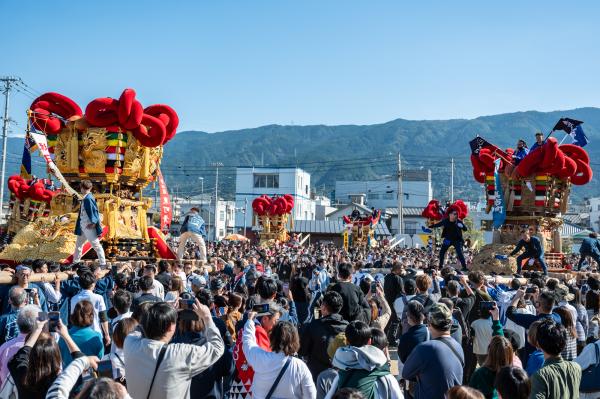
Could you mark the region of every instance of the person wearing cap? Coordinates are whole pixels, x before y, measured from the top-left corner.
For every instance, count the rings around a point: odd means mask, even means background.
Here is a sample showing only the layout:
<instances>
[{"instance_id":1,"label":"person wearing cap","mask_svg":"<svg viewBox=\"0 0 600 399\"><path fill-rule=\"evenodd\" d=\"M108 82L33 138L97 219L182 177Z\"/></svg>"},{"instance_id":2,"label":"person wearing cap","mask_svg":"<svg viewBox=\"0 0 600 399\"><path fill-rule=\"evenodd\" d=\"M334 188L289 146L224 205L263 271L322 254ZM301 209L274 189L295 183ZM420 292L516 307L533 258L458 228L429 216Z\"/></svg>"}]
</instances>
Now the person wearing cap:
<instances>
[{"instance_id":1,"label":"person wearing cap","mask_svg":"<svg viewBox=\"0 0 600 399\"><path fill-rule=\"evenodd\" d=\"M516 167L520 162L521 162L523 158L528 155L529 151L529 150L525 141L526 140L520 139L517 143L517 147L515 151L512 156L513 162Z\"/></svg>"},{"instance_id":2,"label":"person wearing cap","mask_svg":"<svg viewBox=\"0 0 600 399\"><path fill-rule=\"evenodd\" d=\"M541 147L544 143L544 134L541 132L536 132L535 135L536 142L532 145L529 151L529 153L533 152L536 149Z\"/></svg>"},{"instance_id":3,"label":"person wearing cap","mask_svg":"<svg viewBox=\"0 0 600 399\"><path fill-rule=\"evenodd\" d=\"M409 380L417 379L414 398L420 399L443 398L447 390L452 387L461 384L463 380L463 368L465 363L463 349L451 336L450 332L453 323L451 311L442 303L435 303L430 310L428 319L431 339L416 346L404 364L402 378Z\"/></svg>"},{"instance_id":4,"label":"person wearing cap","mask_svg":"<svg viewBox=\"0 0 600 399\"><path fill-rule=\"evenodd\" d=\"M219 277L214 277L210 282L210 290L213 296L223 295L225 286L226 286L225 282Z\"/></svg>"},{"instance_id":5,"label":"person wearing cap","mask_svg":"<svg viewBox=\"0 0 600 399\"><path fill-rule=\"evenodd\" d=\"M106 267L105 255L100 239L103 229L101 225L99 210L95 199L91 192L92 188L92 182L84 179L81 183L81 190L82 198L78 218L76 223L75 232L77 239L75 246L75 251L73 255L73 263L77 263L81 260L84 244L89 241L94 250L95 250L101 267Z\"/></svg>"},{"instance_id":6,"label":"person wearing cap","mask_svg":"<svg viewBox=\"0 0 600 399\"><path fill-rule=\"evenodd\" d=\"M190 239L198 245L200 253L200 260L206 263L206 246L204 238L206 236L204 219L200 216L198 208L192 207L189 212L185 217L180 230L179 244L177 252L177 256L179 260L182 260L184 255L188 239Z\"/></svg>"},{"instance_id":7,"label":"person wearing cap","mask_svg":"<svg viewBox=\"0 0 600 399\"><path fill-rule=\"evenodd\" d=\"M531 235L528 229L523 229L521 232L521 239L517 244L514 250L510 254L512 257L524 248L526 252L524 252L516 258L517 266L517 274L521 274L522 264L525 259L529 259L529 265L533 265L536 259L542 268L544 275L548 275L547 266L544 259L544 248L539 238Z\"/></svg>"},{"instance_id":8,"label":"person wearing cap","mask_svg":"<svg viewBox=\"0 0 600 399\"><path fill-rule=\"evenodd\" d=\"M188 278L188 279L191 291L195 294L202 290L203 289L208 285L204 276L196 275L194 275Z\"/></svg>"}]
</instances>

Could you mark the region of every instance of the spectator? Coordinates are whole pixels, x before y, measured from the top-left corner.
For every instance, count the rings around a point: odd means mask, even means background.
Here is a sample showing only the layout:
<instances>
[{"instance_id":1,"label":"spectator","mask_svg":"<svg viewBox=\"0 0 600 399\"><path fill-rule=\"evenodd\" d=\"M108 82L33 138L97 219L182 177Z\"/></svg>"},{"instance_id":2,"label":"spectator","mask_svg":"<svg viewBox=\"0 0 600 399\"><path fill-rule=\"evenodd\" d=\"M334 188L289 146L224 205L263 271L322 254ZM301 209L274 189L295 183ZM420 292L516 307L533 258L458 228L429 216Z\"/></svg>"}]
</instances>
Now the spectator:
<instances>
[{"instance_id":1,"label":"spectator","mask_svg":"<svg viewBox=\"0 0 600 399\"><path fill-rule=\"evenodd\" d=\"M562 324L565 328L567 332L567 341L565 347L561 353L561 357L565 360L573 361L577 356L577 334L575 321L572 316L572 313L566 307L560 306L554 309L554 313L558 314L562 320Z\"/></svg>"},{"instance_id":2,"label":"spectator","mask_svg":"<svg viewBox=\"0 0 600 399\"><path fill-rule=\"evenodd\" d=\"M297 276L292 278L289 285L289 289L292 293L295 302L298 320L299 320L299 324L304 324L307 320L309 316L310 295L308 291L308 281L305 277Z\"/></svg>"},{"instance_id":3,"label":"spectator","mask_svg":"<svg viewBox=\"0 0 600 399\"><path fill-rule=\"evenodd\" d=\"M110 360L111 362L113 374L113 378L121 383L121 384L126 385L126 380L124 356L123 349L125 338L137 328L138 322L131 318L124 318L116 323L113 330L113 343L111 352L103 357L102 361Z\"/></svg>"},{"instance_id":4,"label":"spectator","mask_svg":"<svg viewBox=\"0 0 600 399\"><path fill-rule=\"evenodd\" d=\"M398 355L401 362L405 363L413 349L417 347L417 345L430 339L430 331L424 323L425 315L423 306L420 302L411 300L406 307L406 311L409 328L400 338L398 349Z\"/></svg>"},{"instance_id":5,"label":"spectator","mask_svg":"<svg viewBox=\"0 0 600 399\"><path fill-rule=\"evenodd\" d=\"M579 396L579 387L582 373L581 368L577 363L563 360L560 355L567 343L567 330L561 325L551 320L546 319L542 321L538 328L536 336L537 343L543 352L545 360L543 367L536 372L531 378L531 398L575 398Z\"/></svg>"},{"instance_id":6,"label":"spectator","mask_svg":"<svg viewBox=\"0 0 600 399\"><path fill-rule=\"evenodd\" d=\"M417 346L412 352L404 364L402 375L403 379L417 379L415 390L415 399L441 398L447 390L453 386L461 384L463 378L464 356L462 348L450 335L450 331L452 324L452 314L444 304L434 304L429 314L429 328L432 339Z\"/></svg>"},{"instance_id":7,"label":"spectator","mask_svg":"<svg viewBox=\"0 0 600 399\"><path fill-rule=\"evenodd\" d=\"M93 329L104 336L104 343L107 347L111 342L108 323L107 310L103 297L93 292L97 280L95 275L91 272L83 272L79 278L79 284L81 288L78 294L73 297L70 302L71 313L72 315L78 302L86 300L92 305L93 313Z\"/></svg>"},{"instance_id":8,"label":"spectator","mask_svg":"<svg viewBox=\"0 0 600 399\"><path fill-rule=\"evenodd\" d=\"M162 284L163 288L166 288L166 290L171 290L171 278L172 280L171 271L171 266L168 261L163 259L158 262L158 268L159 272L156 275L155 279Z\"/></svg>"},{"instance_id":9,"label":"spectator","mask_svg":"<svg viewBox=\"0 0 600 399\"><path fill-rule=\"evenodd\" d=\"M197 317L202 320L206 328L207 343L201 346L186 344L169 344L175 332L178 312L166 303L156 303L151 306L142 320L142 331L133 332L126 337L124 347L125 373L127 377L127 388L133 398L142 398L147 397L151 399L166 398L189 398L190 383L192 378L203 371L220 358L223 353L224 345L218 330L214 324L208 307L201 305L197 300L192 309Z\"/></svg>"},{"instance_id":10,"label":"spectator","mask_svg":"<svg viewBox=\"0 0 600 399\"><path fill-rule=\"evenodd\" d=\"M312 399L316 397L316 389L309 370L305 363L293 356L298 350L300 346L297 330L292 323L283 321L276 324L273 328L270 335L270 346L271 352L267 351L259 346L256 341L255 322L256 312L251 312L246 323L243 334L243 348L247 361L255 371L251 389L254 397L258 399L272 396L278 398L301 398Z\"/></svg>"},{"instance_id":11,"label":"spectator","mask_svg":"<svg viewBox=\"0 0 600 399\"><path fill-rule=\"evenodd\" d=\"M164 300L165 294L165 289L163 285L160 281L156 280L156 267L153 265L147 265L143 267L143 276L148 276L152 278L152 288L150 293L156 297L160 298L161 301Z\"/></svg>"},{"instance_id":12,"label":"spectator","mask_svg":"<svg viewBox=\"0 0 600 399\"><path fill-rule=\"evenodd\" d=\"M497 371L494 385L498 394L498 399L527 399L530 397L531 385L527 375L522 368L506 366Z\"/></svg>"},{"instance_id":13,"label":"spectator","mask_svg":"<svg viewBox=\"0 0 600 399\"><path fill-rule=\"evenodd\" d=\"M486 397L482 393L475 389L465 386L455 386L450 388L444 398L451 399L483 399Z\"/></svg>"},{"instance_id":14,"label":"spectator","mask_svg":"<svg viewBox=\"0 0 600 399\"><path fill-rule=\"evenodd\" d=\"M362 291L355 285L351 283L352 275L352 266L348 263L343 263L338 266L338 282L329 288L331 290L339 293L343 300L343 306L340 312L344 320L360 320L368 324L370 321L370 307Z\"/></svg>"},{"instance_id":15,"label":"spectator","mask_svg":"<svg viewBox=\"0 0 600 399\"><path fill-rule=\"evenodd\" d=\"M3 386L9 373L8 367L8 363L19 349L23 347L28 336L30 334L36 329L38 313L40 311L38 307L34 305L27 305L21 309L16 321L19 332L18 336L6 342L0 346L0 387Z\"/></svg>"},{"instance_id":16,"label":"spectator","mask_svg":"<svg viewBox=\"0 0 600 399\"><path fill-rule=\"evenodd\" d=\"M138 283L139 287L139 295L133 299L132 304L132 308L134 312L142 303L148 302L153 303L161 302L161 298L153 294L154 290L153 279L151 276L145 275L140 278Z\"/></svg>"},{"instance_id":17,"label":"spectator","mask_svg":"<svg viewBox=\"0 0 600 399\"><path fill-rule=\"evenodd\" d=\"M93 329L94 312L92 303L86 300L82 300L76 304L71 317L71 322L72 326L69 331L69 334L72 339L86 356L95 356L101 359L104 355L104 349L102 337L98 332ZM60 340L59 345L64 368L72 361L70 348L65 340Z\"/></svg>"},{"instance_id":18,"label":"spectator","mask_svg":"<svg viewBox=\"0 0 600 399\"><path fill-rule=\"evenodd\" d=\"M332 399L365 399L365 397L359 390L351 388L342 388L333 395Z\"/></svg>"},{"instance_id":19,"label":"spectator","mask_svg":"<svg viewBox=\"0 0 600 399\"><path fill-rule=\"evenodd\" d=\"M56 275L52 284L45 279L42 275L42 281L38 283L35 283L44 294L49 305L54 307L57 306L61 299L60 283L60 279ZM48 263L42 259L36 259L32 264L32 269L34 273L38 273L43 274L48 273Z\"/></svg>"},{"instance_id":20,"label":"spectator","mask_svg":"<svg viewBox=\"0 0 600 399\"><path fill-rule=\"evenodd\" d=\"M503 335L502 326L499 320L499 310L494 302L492 309L480 309L480 319L474 321L471 325L473 341L473 353L476 355L478 363L480 366L484 364L487 356L488 350L493 335Z\"/></svg>"},{"instance_id":21,"label":"spectator","mask_svg":"<svg viewBox=\"0 0 600 399\"><path fill-rule=\"evenodd\" d=\"M19 398L34 399L44 399L48 390L61 370L62 364L61 353L55 340L51 335L42 332L47 322L38 321L34 331L30 333L24 345L8 363L9 370L17 389ZM66 326L59 322L59 334L66 343L73 359L84 356L69 335Z\"/></svg>"},{"instance_id":22,"label":"spectator","mask_svg":"<svg viewBox=\"0 0 600 399\"><path fill-rule=\"evenodd\" d=\"M317 379L316 383L317 395L317 399L324 399L331 388L332 383L338 375L337 370L332 367L327 369L320 373ZM334 357L337 350L338 349L347 345L345 334L345 332L337 335L330 342L327 348L327 354L331 363Z\"/></svg>"},{"instance_id":23,"label":"spectator","mask_svg":"<svg viewBox=\"0 0 600 399\"><path fill-rule=\"evenodd\" d=\"M226 315L222 317L231 336L234 341L237 339L235 326L242 318L242 314L239 312L243 305L243 297L237 293L231 292L228 297L227 304L227 311Z\"/></svg>"},{"instance_id":24,"label":"spectator","mask_svg":"<svg viewBox=\"0 0 600 399\"><path fill-rule=\"evenodd\" d=\"M372 328L377 328L383 330L385 329L390 319L391 315L391 310L389 305L384 295L383 289L377 284L375 293L372 293L371 297L368 301L371 309L371 322L370 324Z\"/></svg>"},{"instance_id":25,"label":"spectator","mask_svg":"<svg viewBox=\"0 0 600 399\"><path fill-rule=\"evenodd\" d=\"M528 343L535 349L529 356L526 363L526 370L529 376L531 376L537 372L544 364L544 356L537 343L537 331L538 327L544 319L541 319L531 324L528 331Z\"/></svg>"},{"instance_id":26,"label":"spectator","mask_svg":"<svg viewBox=\"0 0 600 399\"><path fill-rule=\"evenodd\" d=\"M130 310L132 303L132 297L131 293L125 290L120 290L116 291L113 297L113 306L117 313L117 316L111 320L111 331L113 331L115 326L120 320L131 317L132 313Z\"/></svg>"},{"instance_id":27,"label":"spectator","mask_svg":"<svg viewBox=\"0 0 600 399\"><path fill-rule=\"evenodd\" d=\"M596 341L587 345L575 360L576 363L580 366L583 371L580 387L580 399L596 399L600 397L600 382L597 377L600 365L600 341Z\"/></svg>"},{"instance_id":28,"label":"spectator","mask_svg":"<svg viewBox=\"0 0 600 399\"><path fill-rule=\"evenodd\" d=\"M344 388L356 388L367 398L373 398L390 399L395 398L402 399L403 395L397 381L390 373L390 366L383 351L371 345L371 330L366 323L356 320L349 323L345 332L346 338L349 346L340 348L336 351L332 364L338 371L338 375L334 380L326 397L331 398L336 390Z\"/></svg>"},{"instance_id":29,"label":"spectator","mask_svg":"<svg viewBox=\"0 0 600 399\"><path fill-rule=\"evenodd\" d=\"M476 370L471 377L469 385L483 393L486 399L490 399L497 398L497 393L495 389L495 383L496 373L503 367L511 366L513 361L513 350L509 340L501 336L494 336L489 345L488 354L485 361L481 367Z\"/></svg>"},{"instance_id":30,"label":"spectator","mask_svg":"<svg viewBox=\"0 0 600 399\"><path fill-rule=\"evenodd\" d=\"M316 381L321 372L331 367L331 363L324 348L327 348L331 341L340 333L344 332L348 324L339 313L343 306L343 299L339 293L332 291L325 294L320 308L321 318L313 320L303 328L301 335L301 343L299 351L299 355L305 357L306 363L312 375L313 380Z\"/></svg>"},{"instance_id":31,"label":"spectator","mask_svg":"<svg viewBox=\"0 0 600 399\"><path fill-rule=\"evenodd\" d=\"M408 321L407 321L405 308L409 301L410 301L415 297L416 291L416 285L415 280L410 279L404 282L404 294L395 300L393 306L396 313L400 319L400 325L401 329L400 331L403 335L409 328Z\"/></svg>"},{"instance_id":32,"label":"spectator","mask_svg":"<svg viewBox=\"0 0 600 399\"><path fill-rule=\"evenodd\" d=\"M181 294L181 293L185 292L185 288L183 282L179 276L173 276L170 280L169 290L165 296L165 302L169 303L173 305L177 302Z\"/></svg>"},{"instance_id":33,"label":"spectator","mask_svg":"<svg viewBox=\"0 0 600 399\"><path fill-rule=\"evenodd\" d=\"M400 324L399 316L397 315L393 306L397 298L399 298L404 292L404 284L401 275L403 271L402 264L396 260L392 265L390 273L385 276L383 288L385 297L387 303L392 305L391 314L391 318L389 323L385 330L388 334L388 339L391 345L396 347L397 343L398 331Z\"/></svg>"},{"instance_id":34,"label":"spectator","mask_svg":"<svg viewBox=\"0 0 600 399\"><path fill-rule=\"evenodd\" d=\"M28 293L22 288L16 285L10 288L8 297L11 308L9 312L1 315L0 318L0 344L3 344L8 341L11 340L17 336L19 332L17 324L17 320L19 313L23 307L27 305L28 301Z\"/></svg>"}]
</instances>

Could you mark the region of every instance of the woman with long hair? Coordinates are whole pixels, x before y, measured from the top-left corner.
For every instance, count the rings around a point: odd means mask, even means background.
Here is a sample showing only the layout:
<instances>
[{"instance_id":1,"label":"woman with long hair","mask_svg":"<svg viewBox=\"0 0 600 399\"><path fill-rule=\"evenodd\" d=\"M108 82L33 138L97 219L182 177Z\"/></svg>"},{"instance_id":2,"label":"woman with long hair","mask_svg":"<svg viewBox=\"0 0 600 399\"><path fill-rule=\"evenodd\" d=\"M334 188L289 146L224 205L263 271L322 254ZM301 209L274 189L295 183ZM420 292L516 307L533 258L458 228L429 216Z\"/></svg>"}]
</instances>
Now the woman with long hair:
<instances>
[{"instance_id":1,"label":"woman with long hair","mask_svg":"<svg viewBox=\"0 0 600 399\"><path fill-rule=\"evenodd\" d=\"M570 304L576 309L577 313L576 325L577 339L577 353L580 353L586 344L587 334L589 326L588 314L585 308L582 303L581 292L579 288L574 287L572 290L574 297Z\"/></svg>"},{"instance_id":2,"label":"woman with long hair","mask_svg":"<svg viewBox=\"0 0 600 399\"><path fill-rule=\"evenodd\" d=\"M300 346L298 330L292 323L285 321L277 322L269 332L271 353L258 346L255 335L255 319L257 315L255 312L250 312L243 331L243 348L248 364L255 370L251 389L254 397L266 397L284 366L286 369L272 393L273 397L284 399L293 399L298 398L311 399L316 397L316 388L307 365L301 359L294 357Z\"/></svg>"},{"instance_id":3,"label":"woman with long hair","mask_svg":"<svg viewBox=\"0 0 600 399\"><path fill-rule=\"evenodd\" d=\"M565 360L572 361L577 357L577 335L576 324L571 313L569 309L563 306L559 306L553 311L561 317L562 324L567 331L567 342L565 347L561 353L561 357Z\"/></svg>"},{"instance_id":4,"label":"woman with long hair","mask_svg":"<svg viewBox=\"0 0 600 399\"><path fill-rule=\"evenodd\" d=\"M171 277L169 291L166 293L164 301L170 304L174 304L179 298L180 294L184 292L185 288L183 282L179 276L175 275Z\"/></svg>"},{"instance_id":5,"label":"woman with long hair","mask_svg":"<svg viewBox=\"0 0 600 399\"><path fill-rule=\"evenodd\" d=\"M17 388L19 398L34 399L41 399L45 398L48 390L62 369L62 361L60 349L54 338L43 330L47 322L37 321L35 330L29 334L23 347L19 350L8 364L8 368ZM73 359L85 356L79 349L76 343L72 340L66 327L59 320L59 333L68 348Z\"/></svg>"},{"instance_id":6,"label":"woman with long hair","mask_svg":"<svg viewBox=\"0 0 600 399\"><path fill-rule=\"evenodd\" d=\"M498 399L528 399L531 391L531 385L527 374L523 369L516 367L503 367L496 373L495 385L498 395Z\"/></svg>"},{"instance_id":7,"label":"woman with long hair","mask_svg":"<svg viewBox=\"0 0 600 399\"><path fill-rule=\"evenodd\" d=\"M494 336L491 341L488 347L488 353L484 364L474 372L468 385L477 389L483 393L486 399L493 399L497 398L497 394L494 383L497 373L502 367L511 366L513 361L514 352L511 344L509 340L502 336Z\"/></svg>"}]
</instances>

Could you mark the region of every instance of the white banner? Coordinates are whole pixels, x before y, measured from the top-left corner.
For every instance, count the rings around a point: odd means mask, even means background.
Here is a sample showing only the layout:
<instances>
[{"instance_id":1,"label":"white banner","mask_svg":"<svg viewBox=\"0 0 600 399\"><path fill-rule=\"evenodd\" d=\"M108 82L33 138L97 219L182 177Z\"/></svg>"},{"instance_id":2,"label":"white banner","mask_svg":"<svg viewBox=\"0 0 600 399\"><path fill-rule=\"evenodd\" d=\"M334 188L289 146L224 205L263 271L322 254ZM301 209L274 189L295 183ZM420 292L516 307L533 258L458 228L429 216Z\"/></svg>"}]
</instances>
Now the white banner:
<instances>
[{"instance_id":1,"label":"white banner","mask_svg":"<svg viewBox=\"0 0 600 399\"><path fill-rule=\"evenodd\" d=\"M48 166L52 172L62 184L64 189L70 194L77 196L80 200L81 198L80 194L75 191L68 183L54 162L48 149L48 145L47 140L45 135L31 132L29 132L30 137L32 137L36 143L40 152L44 158Z\"/></svg>"}]
</instances>

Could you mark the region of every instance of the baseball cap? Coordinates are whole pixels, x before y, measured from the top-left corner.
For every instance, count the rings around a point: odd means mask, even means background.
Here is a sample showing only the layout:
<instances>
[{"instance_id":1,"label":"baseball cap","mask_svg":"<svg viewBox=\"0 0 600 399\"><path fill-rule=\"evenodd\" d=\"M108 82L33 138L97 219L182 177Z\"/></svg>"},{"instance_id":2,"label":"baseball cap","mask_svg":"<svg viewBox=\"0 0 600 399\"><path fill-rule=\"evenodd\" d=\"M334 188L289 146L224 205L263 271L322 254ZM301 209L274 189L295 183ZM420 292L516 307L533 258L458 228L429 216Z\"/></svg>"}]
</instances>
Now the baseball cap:
<instances>
[{"instance_id":1,"label":"baseball cap","mask_svg":"<svg viewBox=\"0 0 600 399\"><path fill-rule=\"evenodd\" d=\"M192 285L198 287L205 287L207 284L206 279L202 276L194 276L194 277L190 279L191 286Z\"/></svg>"},{"instance_id":2,"label":"baseball cap","mask_svg":"<svg viewBox=\"0 0 600 399\"><path fill-rule=\"evenodd\" d=\"M452 313L445 304L441 303L436 303L430 308L429 315L428 319L430 324L437 329L442 330L449 330L452 324Z\"/></svg>"},{"instance_id":3,"label":"baseball cap","mask_svg":"<svg viewBox=\"0 0 600 399\"><path fill-rule=\"evenodd\" d=\"M213 291L215 291L225 287L226 284L225 283L221 278L218 277L213 279L210 282L210 289Z\"/></svg>"}]
</instances>

